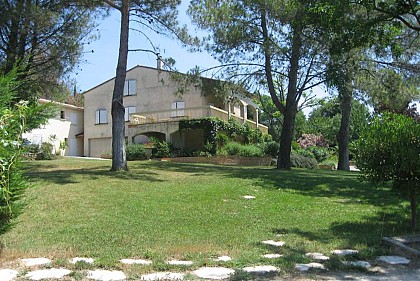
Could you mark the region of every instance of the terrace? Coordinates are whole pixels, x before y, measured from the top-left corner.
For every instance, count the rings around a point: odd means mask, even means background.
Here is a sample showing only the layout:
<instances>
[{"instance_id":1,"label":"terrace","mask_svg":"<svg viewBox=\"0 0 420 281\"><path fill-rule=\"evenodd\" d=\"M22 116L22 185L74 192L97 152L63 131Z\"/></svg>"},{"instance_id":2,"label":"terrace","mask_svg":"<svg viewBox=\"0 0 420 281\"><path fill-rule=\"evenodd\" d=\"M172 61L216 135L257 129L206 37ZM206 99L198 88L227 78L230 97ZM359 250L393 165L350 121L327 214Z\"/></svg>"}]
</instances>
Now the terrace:
<instances>
[{"instance_id":1,"label":"terrace","mask_svg":"<svg viewBox=\"0 0 420 281\"><path fill-rule=\"evenodd\" d=\"M263 134L268 134L268 127L264 125L258 123L258 111L253 111L257 114L254 114L254 120L248 119L245 117L236 115L230 112L221 109L211 105L207 105L209 106L196 107L173 109L148 112L142 112L130 114L130 127L140 125L144 125L157 123L174 122L179 121L185 119L193 119L207 117L216 117L226 121L233 119L240 123L247 124L252 128L256 128L260 130Z\"/></svg>"}]
</instances>

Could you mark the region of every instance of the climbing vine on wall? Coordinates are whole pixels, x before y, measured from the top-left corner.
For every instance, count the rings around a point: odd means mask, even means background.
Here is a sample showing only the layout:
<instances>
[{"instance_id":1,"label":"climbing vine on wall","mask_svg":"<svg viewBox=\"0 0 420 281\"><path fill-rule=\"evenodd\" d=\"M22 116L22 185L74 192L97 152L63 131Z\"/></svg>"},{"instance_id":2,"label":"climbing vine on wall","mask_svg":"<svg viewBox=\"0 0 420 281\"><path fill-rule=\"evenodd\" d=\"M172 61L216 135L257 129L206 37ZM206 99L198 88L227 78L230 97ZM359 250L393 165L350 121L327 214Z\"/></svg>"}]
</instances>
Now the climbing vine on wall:
<instances>
[{"instance_id":1,"label":"climbing vine on wall","mask_svg":"<svg viewBox=\"0 0 420 281\"><path fill-rule=\"evenodd\" d=\"M233 120L225 121L215 117L206 117L197 119L181 120L179 124L179 128L181 132L188 129L192 130L203 129L204 142L210 150L209 153L215 154L217 149L217 141L220 140L220 134L223 133L231 140L242 142L246 144L255 143L263 143L271 140L271 135L265 135L259 130L251 128L246 124L240 124Z\"/></svg>"}]
</instances>

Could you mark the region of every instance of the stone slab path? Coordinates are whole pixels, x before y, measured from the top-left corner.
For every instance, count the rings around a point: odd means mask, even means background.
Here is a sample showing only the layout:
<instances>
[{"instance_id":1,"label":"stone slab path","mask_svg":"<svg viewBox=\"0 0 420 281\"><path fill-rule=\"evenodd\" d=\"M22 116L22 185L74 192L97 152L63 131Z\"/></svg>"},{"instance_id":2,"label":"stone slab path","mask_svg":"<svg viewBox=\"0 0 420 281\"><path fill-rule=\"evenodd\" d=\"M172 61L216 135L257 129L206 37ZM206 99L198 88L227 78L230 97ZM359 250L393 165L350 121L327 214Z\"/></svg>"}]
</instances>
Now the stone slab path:
<instances>
[{"instance_id":1,"label":"stone slab path","mask_svg":"<svg viewBox=\"0 0 420 281\"><path fill-rule=\"evenodd\" d=\"M54 265L53 261L47 258L29 258L16 260L19 268L0 268L0 281L8 281L57 279L72 280L73 276L78 280L121 281L134 278L127 275L124 271L96 269L88 270L78 270L74 271L64 268L49 268ZM185 272L159 272L137 275L136 279L149 281L160 280L181 280L195 278L214 280L223 280L228 279L235 274L235 270L228 267L208 266ZM295 265L296 272L306 272L315 270L316 274L327 272L327 266L322 263L331 259L327 254L313 252L315 253L305 253L305 257L315 261L308 263L299 263ZM358 250L348 249L331 251L330 255L340 255L345 259L347 255L351 255L350 261L343 261L343 266L357 267L364 268L370 271L374 266L367 261L361 261L353 260L358 254ZM378 271L389 280L401 280L399 279L392 279L386 274L386 266L407 266L410 262L408 258L397 256L380 256L375 263L375 266L382 263L385 267ZM279 268L273 265L250 265L242 268L242 270L254 275L261 275L270 274L270 280L283 280L275 277L282 272ZM151 266L153 261L141 259L122 259L119 261L127 266L134 265ZM184 271L189 267L194 265L194 261L180 260L169 260L165 263L172 266L177 266ZM94 268L95 264L94 258L82 257L76 257L68 260L69 264L75 264L81 262L88 264ZM284 241L278 241L269 240L261 242L269 246L280 247L286 244ZM273 253L260 256L268 260L283 258L282 254L275 254ZM234 259L228 256L220 256L212 261L220 262L228 262ZM376 280L374 279L324 279L320 278L319 280ZM418 279L412 279L408 278L407 280L420 280L420 275L417 275ZM295 280L306 280L299 277Z\"/></svg>"}]
</instances>

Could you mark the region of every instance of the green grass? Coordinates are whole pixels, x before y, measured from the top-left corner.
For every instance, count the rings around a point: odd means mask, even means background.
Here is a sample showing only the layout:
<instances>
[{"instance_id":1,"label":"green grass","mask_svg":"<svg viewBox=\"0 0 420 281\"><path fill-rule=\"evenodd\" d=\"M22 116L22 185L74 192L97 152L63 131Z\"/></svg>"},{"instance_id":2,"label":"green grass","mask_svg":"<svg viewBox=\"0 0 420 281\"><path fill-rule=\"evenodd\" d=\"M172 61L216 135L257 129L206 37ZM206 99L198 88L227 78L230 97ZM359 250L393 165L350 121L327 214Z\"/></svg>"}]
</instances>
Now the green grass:
<instances>
[{"instance_id":1,"label":"green grass","mask_svg":"<svg viewBox=\"0 0 420 281\"><path fill-rule=\"evenodd\" d=\"M283 268L291 268L295 262L305 261L304 252L315 251L327 254L335 248L354 248L360 250L362 259L381 253L380 240L382 236L408 233L409 209L405 201L386 188L375 188L358 180L359 173L295 169L291 171L279 171L272 168L219 166L147 161L129 163L130 172L113 173L109 171L110 162L89 160L61 159L60 160L29 162L26 174L33 185L26 193L27 207L11 229L0 236L0 241L3 245L3 258L7 259L19 257L44 256L60 259L78 256L93 257L103 266L116 266L120 258L150 258L155 264L147 270L162 270L170 268L164 261L173 258L194 260L196 266L217 264L208 259L227 254L235 259L227 265L233 267L265 263L270 264L276 263ZM260 242L269 239L286 241L286 246L278 249L268 247ZM276 261L263 259L259 256L266 253L280 253L287 256ZM253 195L257 199L250 200L242 199L243 195Z\"/></svg>"}]
</instances>

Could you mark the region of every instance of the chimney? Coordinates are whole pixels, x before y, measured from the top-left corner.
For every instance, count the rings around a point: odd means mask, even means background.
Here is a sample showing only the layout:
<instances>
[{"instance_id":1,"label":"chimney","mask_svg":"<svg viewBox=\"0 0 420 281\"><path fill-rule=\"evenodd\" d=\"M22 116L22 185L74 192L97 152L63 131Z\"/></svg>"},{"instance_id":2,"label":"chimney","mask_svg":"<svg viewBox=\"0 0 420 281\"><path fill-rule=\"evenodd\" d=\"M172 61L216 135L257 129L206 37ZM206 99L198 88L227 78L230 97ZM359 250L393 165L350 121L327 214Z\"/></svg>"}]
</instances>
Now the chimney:
<instances>
[{"instance_id":1,"label":"chimney","mask_svg":"<svg viewBox=\"0 0 420 281\"><path fill-rule=\"evenodd\" d=\"M159 70L163 69L164 62L163 62L162 58L158 52L157 57L157 69Z\"/></svg>"}]
</instances>

